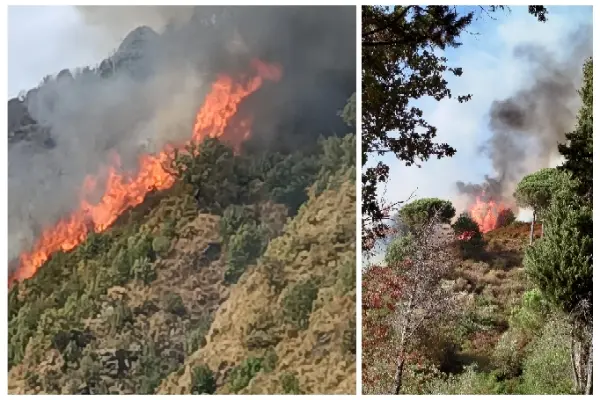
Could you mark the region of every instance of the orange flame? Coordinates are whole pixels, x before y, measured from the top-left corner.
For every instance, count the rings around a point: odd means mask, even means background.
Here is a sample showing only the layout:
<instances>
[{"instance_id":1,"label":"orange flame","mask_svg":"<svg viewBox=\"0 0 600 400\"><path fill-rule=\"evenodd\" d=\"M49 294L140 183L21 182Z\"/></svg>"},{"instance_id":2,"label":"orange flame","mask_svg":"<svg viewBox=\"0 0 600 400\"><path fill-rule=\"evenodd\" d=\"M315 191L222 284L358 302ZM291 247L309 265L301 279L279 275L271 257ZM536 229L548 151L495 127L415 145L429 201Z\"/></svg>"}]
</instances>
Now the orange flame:
<instances>
[{"instance_id":1,"label":"orange flame","mask_svg":"<svg viewBox=\"0 0 600 400\"><path fill-rule=\"evenodd\" d=\"M68 217L60 221L54 226L43 231L31 251L20 254L19 266L13 275L9 277L9 285L16 281L30 278L52 253L60 250L69 251L85 240L90 231L101 232L107 229L126 209L139 205L150 191L167 189L174 184L174 179L163 167L173 150L173 146L167 146L159 154L139 156L137 174L120 172L120 161L118 155L114 154L107 172L108 176L103 196L98 203L92 204L85 200L97 186L98 177L86 176L82 186L80 207ZM265 79L277 81L281 78L281 68L276 65L270 65L254 59L251 64L256 74L242 84L235 81L230 77L223 75L219 76L197 114L191 141L199 144L206 137L222 137L231 119L235 115L242 100L261 87ZM233 146L238 145L249 136L251 120L247 119L240 122L234 131Z\"/></svg>"},{"instance_id":2,"label":"orange flame","mask_svg":"<svg viewBox=\"0 0 600 400\"><path fill-rule=\"evenodd\" d=\"M478 225L482 233L488 232L496 228L499 213L506 208L503 204L490 200L486 201L482 201L480 196L477 196L474 204L469 209L469 214Z\"/></svg>"}]
</instances>

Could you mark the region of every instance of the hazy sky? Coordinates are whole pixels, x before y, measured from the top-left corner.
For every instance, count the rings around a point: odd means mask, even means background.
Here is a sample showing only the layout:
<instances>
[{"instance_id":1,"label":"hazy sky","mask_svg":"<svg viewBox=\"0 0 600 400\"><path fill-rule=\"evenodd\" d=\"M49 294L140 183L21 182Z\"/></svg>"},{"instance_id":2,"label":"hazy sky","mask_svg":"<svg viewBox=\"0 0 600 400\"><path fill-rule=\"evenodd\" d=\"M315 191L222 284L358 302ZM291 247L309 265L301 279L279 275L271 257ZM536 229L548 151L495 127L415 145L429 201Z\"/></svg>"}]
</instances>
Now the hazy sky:
<instances>
[{"instance_id":1,"label":"hazy sky","mask_svg":"<svg viewBox=\"0 0 600 400\"><path fill-rule=\"evenodd\" d=\"M86 26L80 14L72 6L10 6L8 10L8 95L10 99L15 96L22 90L28 90L38 85L44 76L59 73L62 69L95 65L110 54L111 50L119 45L118 39L112 38L99 28Z\"/></svg>"},{"instance_id":2,"label":"hazy sky","mask_svg":"<svg viewBox=\"0 0 600 400\"><path fill-rule=\"evenodd\" d=\"M390 202L405 200L415 191L415 198L430 197L440 197L452 200L455 194L455 184L457 180L479 183L485 175L493 172L488 158L481 154L480 147L491 134L488 128L488 112L493 101L503 99L514 93L524 80L523 68L524 64L513 57L513 49L520 44L535 43L543 45L559 58L565 56L559 43L563 43L570 33L580 25L592 23L592 7L549 7L548 22L542 24L526 12L528 8L513 6L511 13L497 12L495 21L484 18L470 27L470 31L477 31L479 35L463 35L463 46L445 52L450 65L463 67L463 77L448 79L453 95L470 93L474 95L471 101L461 104L454 100L436 101L428 99L419 103L428 121L438 128L438 141L451 144L457 151L455 157L438 160L433 158L422 164L422 168L406 167L393 156L380 157L390 166L390 180L387 186L386 195Z\"/></svg>"}]
</instances>

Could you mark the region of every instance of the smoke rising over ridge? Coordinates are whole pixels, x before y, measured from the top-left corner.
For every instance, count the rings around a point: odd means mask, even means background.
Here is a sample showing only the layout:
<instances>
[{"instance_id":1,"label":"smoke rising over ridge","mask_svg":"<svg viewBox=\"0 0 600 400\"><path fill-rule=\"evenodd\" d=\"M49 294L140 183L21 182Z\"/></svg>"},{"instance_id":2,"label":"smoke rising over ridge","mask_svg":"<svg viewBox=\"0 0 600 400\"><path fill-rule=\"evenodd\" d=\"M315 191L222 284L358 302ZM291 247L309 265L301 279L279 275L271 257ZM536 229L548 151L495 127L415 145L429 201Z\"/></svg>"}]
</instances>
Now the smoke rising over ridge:
<instances>
[{"instance_id":1,"label":"smoke rising over ridge","mask_svg":"<svg viewBox=\"0 0 600 400\"><path fill-rule=\"evenodd\" d=\"M510 97L492 102L489 113L489 125L493 136L480 148L491 160L495 175L485 177L484 182L478 183L457 182L458 192L471 200L485 192L482 200L504 201L508 205L514 205L513 194L517 184L526 175L542 168L559 164L558 144L564 142L566 133L573 130L580 101L577 91L581 84L582 70L585 60L592 56L592 25L586 25L579 28L564 41L563 47L568 50L565 59L557 59L556 52L542 46L524 45L517 47L514 52L514 57L527 63L526 79L522 87Z\"/></svg>"},{"instance_id":2,"label":"smoke rising over ridge","mask_svg":"<svg viewBox=\"0 0 600 400\"><path fill-rule=\"evenodd\" d=\"M8 154L9 258L14 258L29 247L43 229L68 213L79 203L78 195L85 175L98 173L109 160L113 151L119 154L123 170L135 168L139 154L156 151L167 143L185 140L190 137L196 113L217 75L223 73L233 76L249 73L252 58L281 64L284 78L277 84L266 84L241 105L239 114L253 116L253 128L249 146L287 151L315 141L319 135L342 134L348 129L335 114L355 90L355 7L134 7L78 7L86 21L107 31L107 37L130 31L116 51L93 70L63 71L50 81L28 92L24 99L11 99L8 104L9 149Z\"/></svg>"}]
</instances>

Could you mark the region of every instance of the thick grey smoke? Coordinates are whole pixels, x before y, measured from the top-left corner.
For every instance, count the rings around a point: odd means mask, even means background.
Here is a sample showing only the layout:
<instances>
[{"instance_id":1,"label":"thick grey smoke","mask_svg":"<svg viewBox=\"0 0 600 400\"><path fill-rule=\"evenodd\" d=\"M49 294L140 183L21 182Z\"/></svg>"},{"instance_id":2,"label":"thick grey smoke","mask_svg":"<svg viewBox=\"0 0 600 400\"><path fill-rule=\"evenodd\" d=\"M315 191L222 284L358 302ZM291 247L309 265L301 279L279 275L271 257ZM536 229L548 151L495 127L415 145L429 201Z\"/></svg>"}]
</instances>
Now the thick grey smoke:
<instances>
[{"instance_id":1,"label":"thick grey smoke","mask_svg":"<svg viewBox=\"0 0 600 400\"><path fill-rule=\"evenodd\" d=\"M502 201L508 205L514 205L513 194L517 184L524 176L537 170L557 164L559 159L558 144L565 142L565 134L573 129L580 101L577 91L581 85L583 63L592 55L592 26L581 27L568 37L562 47L568 50L565 59L557 59L555 50L533 45L524 45L516 48L514 54L515 58L526 62L528 77L522 88L508 98L492 102L490 110L490 125L492 136L482 149L490 158L496 175L485 178L484 182L478 184L457 182L457 190L471 199L485 192L484 200Z\"/></svg>"},{"instance_id":2,"label":"thick grey smoke","mask_svg":"<svg viewBox=\"0 0 600 400\"><path fill-rule=\"evenodd\" d=\"M119 154L124 171L134 170L140 153L155 152L169 142L180 142L190 138L195 116L218 73L236 75L247 73L253 58L280 64L283 70L282 80L276 84L266 84L243 103L238 113L254 117L250 147L269 147L284 151L312 142L320 135L343 134L347 129L336 114L355 90L355 7L87 7L79 9L87 22L101 27L110 35L122 35L122 31L130 31L114 54L90 69L60 72L54 79L32 90L22 99L11 99L8 104L9 149L8 154L9 258L14 258L32 245L42 229L54 224L77 206L84 176L101 172L113 153Z\"/></svg>"}]
</instances>

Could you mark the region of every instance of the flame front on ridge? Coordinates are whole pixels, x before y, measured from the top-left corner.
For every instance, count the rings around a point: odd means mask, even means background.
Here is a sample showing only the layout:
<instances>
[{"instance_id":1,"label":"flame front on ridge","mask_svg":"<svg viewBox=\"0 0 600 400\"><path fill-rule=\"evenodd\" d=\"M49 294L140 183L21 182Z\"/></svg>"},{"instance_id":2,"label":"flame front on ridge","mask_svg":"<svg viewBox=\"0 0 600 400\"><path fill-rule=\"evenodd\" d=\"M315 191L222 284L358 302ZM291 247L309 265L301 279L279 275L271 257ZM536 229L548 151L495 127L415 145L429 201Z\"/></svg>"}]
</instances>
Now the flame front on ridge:
<instances>
[{"instance_id":1,"label":"flame front on ridge","mask_svg":"<svg viewBox=\"0 0 600 400\"><path fill-rule=\"evenodd\" d=\"M51 254L60 250L69 251L85 240L89 232L103 232L127 209L140 204L150 191L170 188L174 183L174 179L163 167L173 148L166 145L164 150L157 154L145 154L139 157L137 172L133 174L120 171L120 161L117 153L113 154L112 161L107 168L107 177L104 193L98 203L92 204L85 199L96 189L98 178L94 176L86 176L82 186L80 205L72 214L58 222L55 226L45 229L29 252L23 252L19 258L19 267L9 278L9 284L32 277L40 266L49 258ZM251 63L254 74L242 84L227 75L219 76L206 97L202 106L198 112L192 134L191 142L198 143L207 137L221 137L236 112L242 100L260 88L265 80L278 81L281 77L281 68L277 65L271 65L256 59ZM232 144L236 146L249 137L251 120L247 119L240 122Z\"/></svg>"}]
</instances>

